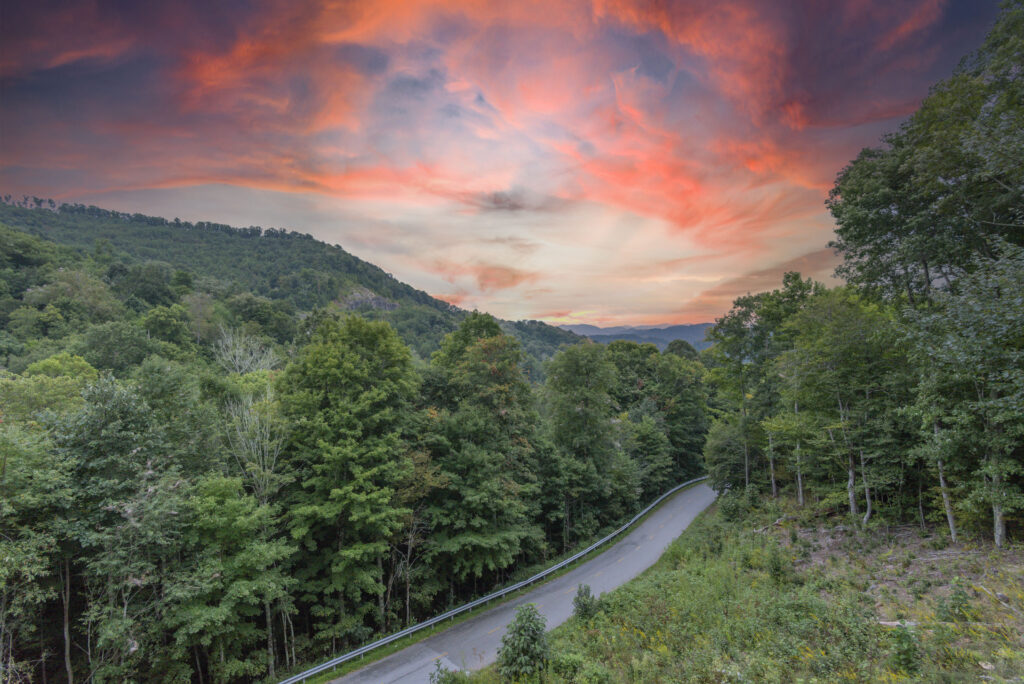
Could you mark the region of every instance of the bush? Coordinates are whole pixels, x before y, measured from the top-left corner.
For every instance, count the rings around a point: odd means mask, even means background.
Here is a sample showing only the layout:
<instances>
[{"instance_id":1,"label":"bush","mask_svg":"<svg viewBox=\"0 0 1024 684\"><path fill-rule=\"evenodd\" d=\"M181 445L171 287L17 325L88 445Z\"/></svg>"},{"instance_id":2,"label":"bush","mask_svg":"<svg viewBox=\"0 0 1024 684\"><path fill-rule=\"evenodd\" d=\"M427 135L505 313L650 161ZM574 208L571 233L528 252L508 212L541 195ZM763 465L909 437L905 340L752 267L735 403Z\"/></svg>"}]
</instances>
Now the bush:
<instances>
[{"instance_id":1,"label":"bush","mask_svg":"<svg viewBox=\"0 0 1024 684\"><path fill-rule=\"evenodd\" d=\"M609 669L597 662L588 662L581 671L578 680L584 684L610 684L614 681L614 677Z\"/></svg>"},{"instance_id":2,"label":"bush","mask_svg":"<svg viewBox=\"0 0 1024 684\"><path fill-rule=\"evenodd\" d=\"M972 619L972 611L969 597L960 578L956 577L953 581L950 595L937 601L936 616L940 621L949 622L968 621Z\"/></svg>"},{"instance_id":3,"label":"bush","mask_svg":"<svg viewBox=\"0 0 1024 684\"><path fill-rule=\"evenodd\" d=\"M528 603L518 607L515 616L502 640L502 644L498 651L497 668L503 681L516 682L532 680L539 677L546 668L549 655L549 646L547 638L545 618L538 612L536 605Z\"/></svg>"},{"instance_id":4,"label":"bush","mask_svg":"<svg viewBox=\"0 0 1024 684\"><path fill-rule=\"evenodd\" d=\"M576 652L567 652L556 655L551 662L551 668L554 674L566 680L573 681L584 666L585 660L583 656Z\"/></svg>"},{"instance_id":5,"label":"bush","mask_svg":"<svg viewBox=\"0 0 1024 684\"><path fill-rule=\"evenodd\" d=\"M907 674L914 674L920 669L921 661L921 653L919 641L915 633L907 627L899 627L892 632L893 643L893 650L892 661L894 668Z\"/></svg>"},{"instance_id":6,"label":"bush","mask_svg":"<svg viewBox=\"0 0 1024 684\"><path fill-rule=\"evenodd\" d=\"M753 507L753 501L752 492L748 490L741 491L737 490L728 490L718 498L718 505L722 518L730 523L744 519L751 511Z\"/></svg>"},{"instance_id":7,"label":"bush","mask_svg":"<svg viewBox=\"0 0 1024 684\"><path fill-rule=\"evenodd\" d=\"M599 603L597 597L592 594L590 586L586 584L580 584L573 600L574 616L585 621L591 619L597 612L599 608Z\"/></svg>"},{"instance_id":8,"label":"bush","mask_svg":"<svg viewBox=\"0 0 1024 684\"><path fill-rule=\"evenodd\" d=\"M457 684L470 681L470 676L465 673L446 669L438 659L435 663L435 670L429 674L429 680L430 684Z\"/></svg>"}]
</instances>

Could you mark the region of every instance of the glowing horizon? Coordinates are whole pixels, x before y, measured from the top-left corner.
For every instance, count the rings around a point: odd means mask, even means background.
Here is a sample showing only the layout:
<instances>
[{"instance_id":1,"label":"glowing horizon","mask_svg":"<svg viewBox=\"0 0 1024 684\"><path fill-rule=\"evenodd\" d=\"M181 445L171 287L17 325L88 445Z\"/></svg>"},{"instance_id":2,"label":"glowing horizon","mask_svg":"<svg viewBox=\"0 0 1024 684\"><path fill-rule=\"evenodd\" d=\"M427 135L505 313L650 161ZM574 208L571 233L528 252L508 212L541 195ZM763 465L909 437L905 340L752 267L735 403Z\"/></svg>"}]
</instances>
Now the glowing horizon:
<instances>
[{"instance_id":1,"label":"glowing horizon","mask_svg":"<svg viewBox=\"0 0 1024 684\"><path fill-rule=\"evenodd\" d=\"M441 299L511 319L536 318L555 323L658 324L709 322L741 294L778 286L786 269L828 281L837 260L827 247L832 224L823 204L836 173L864 146L878 144L984 35L996 13L996 2L925 0L766 3L746 0L663 3L626 0L506 3L390 0L377 2L155 3L106 2L42 3L4 9L0 78L0 190L178 218L299 230L336 244Z\"/></svg>"}]
</instances>

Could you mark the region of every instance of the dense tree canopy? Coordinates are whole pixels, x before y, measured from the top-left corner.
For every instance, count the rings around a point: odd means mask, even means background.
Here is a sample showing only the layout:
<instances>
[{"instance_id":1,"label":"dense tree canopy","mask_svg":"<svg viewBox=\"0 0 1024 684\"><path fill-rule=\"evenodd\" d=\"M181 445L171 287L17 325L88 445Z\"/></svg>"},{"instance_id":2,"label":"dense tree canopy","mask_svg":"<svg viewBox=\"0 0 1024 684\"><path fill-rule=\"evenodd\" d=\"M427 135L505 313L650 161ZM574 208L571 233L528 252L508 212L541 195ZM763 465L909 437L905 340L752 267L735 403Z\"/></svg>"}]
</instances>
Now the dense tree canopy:
<instances>
[{"instance_id":1,"label":"dense tree canopy","mask_svg":"<svg viewBox=\"0 0 1024 684\"><path fill-rule=\"evenodd\" d=\"M696 468L705 430L703 368L697 361L636 344L569 346L543 366L557 344L578 339L538 323L502 323L487 314L454 312L418 302L395 309L341 310L335 305L304 311L347 277L325 278L305 268L254 291L183 266L172 249L157 262L132 231L84 253L0 225L0 317L0 554L11 561L0 564L0 664L17 678L117 681L267 681L499 586L599 534ZM136 226L141 220L71 208L40 223L56 236L75 225L99 230L114 219ZM231 245L295 240L307 249L325 248L303 238L258 234L160 224L157 232L191 230ZM392 323L417 331L411 349ZM133 249L144 261L114 251L112 244Z\"/></svg>"},{"instance_id":2,"label":"dense tree canopy","mask_svg":"<svg viewBox=\"0 0 1024 684\"><path fill-rule=\"evenodd\" d=\"M834 246L845 259L838 271L851 283L887 297L906 296L912 303L947 285L973 267L975 254L993 258L1000 239L1024 245L1024 77L1019 66L1024 62L1024 5L1018 1L1008 2L981 48L962 62L952 77L938 84L918 110L896 132L887 136L883 149L867 149L841 173L828 202L837 224Z\"/></svg>"},{"instance_id":3,"label":"dense tree canopy","mask_svg":"<svg viewBox=\"0 0 1024 684\"><path fill-rule=\"evenodd\" d=\"M963 531L990 535L997 548L1020 533L1024 506L1024 407L1022 338L1024 307L1024 134L1024 3L1008 2L982 47L939 85L882 149L867 149L840 174L828 203L837 222L835 247L845 260L838 270L850 284L828 291L788 273L782 290L741 297L708 334L716 344L708 353L716 417L710 429L705 453L711 479L718 488L744 487L774 494L791 487L799 503L854 514L866 526L878 515L888 522L912 519L942 521L955 541Z\"/></svg>"},{"instance_id":4,"label":"dense tree canopy","mask_svg":"<svg viewBox=\"0 0 1024 684\"><path fill-rule=\"evenodd\" d=\"M121 317L108 307L124 305L137 312L178 301L191 311L194 331L202 340L229 318L249 334L287 345L296 333L295 313L327 307L358 313L369 319L388 320L417 355L427 360L445 335L455 330L467 313L412 287L338 247L292 231L254 227L240 229L206 222L194 223L109 211L89 206L26 201L15 202L0 202L0 223L23 232L0 231L0 270L11 291L0 290L0 321L11 314L21 292L44 284L39 270L73 258L75 249L88 253L102 277L84 283L79 275L52 273L52 279L16 317L36 335L53 326L72 324L88 313L92 324ZM551 357L560 346L581 340L571 332L537 321L501 322L503 331L521 340L532 379L540 379L542 362ZM59 296L70 286L79 291L71 296L75 306ZM25 233L57 241L64 247L34 240ZM81 286L94 291L88 297ZM44 309L53 299L53 309Z\"/></svg>"}]
</instances>

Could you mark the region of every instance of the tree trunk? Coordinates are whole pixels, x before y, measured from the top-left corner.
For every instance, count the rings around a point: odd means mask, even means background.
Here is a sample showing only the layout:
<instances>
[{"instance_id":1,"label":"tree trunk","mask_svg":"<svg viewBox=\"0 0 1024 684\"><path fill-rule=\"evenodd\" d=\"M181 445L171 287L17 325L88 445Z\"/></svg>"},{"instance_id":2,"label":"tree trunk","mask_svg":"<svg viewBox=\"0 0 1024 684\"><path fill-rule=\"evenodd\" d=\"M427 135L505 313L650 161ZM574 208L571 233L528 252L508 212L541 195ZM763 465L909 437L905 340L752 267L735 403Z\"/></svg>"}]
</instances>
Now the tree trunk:
<instances>
[{"instance_id":1,"label":"tree trunk","mask_svg":"<svg viewBox=\"0 0 1024 684\"><path fill-rule=\"evenodd\" d=\"M284 610L283 609L280 614L282 629L283 650L285 658L285 666L287 671L292 666L289 655L288 644L287 618Z\"/></svg>"},{"instance_id":2,"label":"tree trunk","mask_svg":"<svg viewBox=\"0 0 1024 684\"><path fill-rule=\"evenodd\" d=\"M297 661L295 649L295 637L294 624L289 613L288 618L289 632L291 640L291 660L293 665L297 664Z\"/></svg>"},{"instance_id":3,"label":"tree trunk","mask_svg":"<svg viewBox=\"0 0 1024 684\"><path fill-rule=\"evenodd\" d=\"M850 514L854 516L858 514L858 509L856 500L855 485L855 463L852 453L848 453L848 480L847 487L848 493ZM827 431L831 442L835 446L835 441L832 429L827 427Z\"/></svg>"},{"instance_id":4,"label":"tree trunk","mask_svg":"<svg viewBox=\"0 0 1024 684\"><path fill-rule=\"evenodd\" d=\"M956 543L958 541L957 534L957 530L948 487L944 475L944 466L941 458L937 460L940 487L944 508L949 528L952 542Z\"/></svg>"},{"instance_id":5,"label":"tree trunk","mask_svg":"<svg viewBox=\"0 0 1024 684\"><path fill-rule=\"evenodd\" d=\"M994 502L992 506L994 519L994 543L997 548L1002 549L1005 536L1005 522L1003 516L1003 510L1001 505Z\"/></svg>"},{"instance_id":6,"label":"tree trunk","mask_svg":"<svg viewBox=\"0 0 1024 684\"><path fill-rule=\"evenodd\" d=\"M64 565L64 571L61 573L63 582L63 626L64 648L64 658L68 684L74 684L74 676L71 659L71 649L69 611L70 594L71 590L70 565L70 559L65 558Z\"/></svg>"},{"instance_id":7,"label":"tree trunk","mask_svg":"<svg viewBox=\"0 0 1024 684\"><path fill-rule=\"evenodd\" d=\"M745 475L745 489L749 488L749 475L750 471L749 458L749 450L747 428L747 414L745 394L742 405L742 424L743 436Z\"/></svg>"},{"instance_id":8,"label":"tree trunk","mask_svg":"<svg viewBox=\"0 0 1024 684\"><path fill-rule=\"evenodd\" d=\"M196 665L196 670L199 682L199 684L204 684L204 680L201 663L199 655L198 648L193 645L193 650L194 658Z\"/></svg>"},{"instance_id":9,"label":"tree trunk","mask_svg":"<svg viewBox=\"0 0 1024 684\"><path fill-rule=\"evenodd\" d=\"M745 489L749 487L749 448L747 442L746 435L744 435L744 451L745 473Z\"/></svg>"},{"instance_id":10,"label":"tree trunk","mask_svg":"<svg viewBox=\"0 0 1024 684\"><path fill-rule=\"evenodd\" d=\"M798 438L796 445L796 458L797 474L798 496L798 503L802 508L804 505L804 495L802 483L802 477L801 448L800 440ZM799 415L799 411L798 402L794 401L794 415Z\"/></svg>"},{"instance_id":11,"label":"tree trunk","mask_svg":"<svg viewBox=\"0 0 1024 684\"><path fill-rule=\"evenodd\" d=\"M999 475L993 475L992 480L992 497L993 527L994 543L997 549L1002 549L1005 536L1005 524L1003 507L1000 500L1001 496L1000 478Z\"/></svg>"},{"instance_id":12,"label":"tree trunk","mask_svg":"<svg viewBox=\"0 0 1024 684\"><path fill-rule=\"evenodd\" d=\"M411 600L410 596L411 594L411 568L407 564L405 576L405 626L408 627L411 623L411 612L410 608Z\"/></svg>"},{"instance_id":13,"label":"tree trunk","mask_svg":"<svg viewBox=\"0 0 1024 684\"><path fill-rule=\"evenodd\" d=\"M848 491L850 514L856 516L858 512L855 489L855 463L853 454L846 434L845 421L845 413L841 398L837 396L837 401L839 413L840 425L848 457ZM835 444L832 429L828 429L830 440Z\"/></svg>"},{"instance_id":14,"label":"tree trunk","mask_svg":"<svg viewBox=\"0 0 1024 684\"><path fill-rule=\"evenodd\" d=\"M390 582L386 592L381 592L378 596L378 603L379 621L382 631L386 632L387 628L385 616L387 599L390 592ZM379 581L383 583L384 578L383 561L382 556L378 555L377 562L378 575Z\"/></svg>"},{"instance_id":15,"label":"tree trunk","mask_svg":"<svg viewBox=\"0 0 1024 684\"><path fill-rule=\"evenodd\" d=\"M275 659L273 635L273 629L271 611L269 601L264 601L267 636L267 645L269 676L270 680L275 678Z\"/></svg>"},{"instance_id":16,"label":"tree trunk","mask_svg":"<svg viewBox=\"0 0 1024 684\"><path fill-rule=\"evenodd\" d=\"M772 435L769 433L769 456L770 474L772 493L773 498L778 498L778 493L775 472L774 463L773 440Z\"/></svg>"},{"instance_id":17,"label":"tree trunk","mask_svg":"<svg viewBox=\"0 0 1024 684\"><path fill-rule=\"evenodd\" d=\"M866 475L866 461L864 455L863 449L860 449L861 474L866 500L866 511L861 525L866 525L870 519L872 514L872 497Z\"/></svg>"},{"instance_id":18,"label":"tree trunk","mask_svg":"<svg viewBox=\"0 0 1024 684\"><path fill-rule=\"evenodd\" d=\"M796 459L798 495L798 503L802 508L804 505L804 494L802 482L802 467L800 455L800 443L798 440L796 448Z\"/></svg>"},{"instance_id":19,"label":"tree trunk","mask_svg":"<svg viewBox=\"0 0 1024 684\"><path fill-rule=\"evenodd\" d=\"M855 485L855 461L851 452L848 456L848 491L850 514L854 516L858 514L858 509L856 500Z\"/></svg>"},{"instance_id":20,"label":"tree trunk","mask_svg":"<svg viewBox=\"0 0 1024 684\"><path fill-rule=\"evenodd\" d=\"M918 504L919 520L922 531L926 530L926 522L923 505L923 492L921 480L918 478Z\"/></svg>"},{"instance_id":21,"label":"tree trunk","mask_svg":"<svg viewBox=\"0 0 1024 684\"><path fill-rule=\"evenodd\" d=\"M39 635L40 641L41 663L41 670L42 684L47 684L47 669L46 665L47 653L43 639L44 637L42 630L41 629Z\"/></svg>"}]
</instances>

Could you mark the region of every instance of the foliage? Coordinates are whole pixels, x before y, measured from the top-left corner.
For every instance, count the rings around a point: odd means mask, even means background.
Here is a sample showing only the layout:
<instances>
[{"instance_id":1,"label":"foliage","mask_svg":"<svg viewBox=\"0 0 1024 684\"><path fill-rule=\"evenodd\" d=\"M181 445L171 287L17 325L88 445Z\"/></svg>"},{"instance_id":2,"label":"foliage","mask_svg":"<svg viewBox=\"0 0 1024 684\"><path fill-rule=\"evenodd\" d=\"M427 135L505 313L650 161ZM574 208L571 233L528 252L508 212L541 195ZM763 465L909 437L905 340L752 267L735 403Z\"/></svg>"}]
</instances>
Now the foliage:
<instances>
[{"instance_id":1,"label":"foliage","mask_svg":"<svg viewBox=\"0 0 1024 684\"><path fill-rule=\"evenodd\" d=\"M577 337L535 322L510 323L437 305L339 251L306 238L182 225L82 208L26 210L4 206L0 213L37 233L73 242L100 237L90 251L74 250L0 225L0 288L0 491L0 550L9 561L0 572L0 663L23 679L255 681L276 676L491 590L518 572L613 526L674 480L676 463L690 462L703 424L682 425L703 412L702 370L678 358L645 360L649 380L624 423L609 396L617 369L602 360L608 386L598 392L600 439L590 442L597 461L552 441L551 393L536 383L544 374L539 361ZM344 292L364 275L402 302L397 308L364 287L359 312L343 316ZM287 248L310 256L310 263L293 273L272 260ZM249 258L261 262L240 282L230 282ZM195 261L181 249L186 242L208 247ZM564 502L571 502L571 525L560 525ZM416 350L406 345L392 323L405 327ZM582 467L586 488L573 489ZM352 272L327 271L347 263Z\"/></svg>"},{"instance_id":2,"label":"foliage","mask_svg":"<svg viewBox=\"0 0 1024 684\"><path fill-rule=\"evenodd\" d=\"M1023 244L1024 150L1020 132L1024 126L1024 85L1019 66L1024 60L1024 5L1018 0L1006 2L1000 16L979 50L965 59L951 77L934 87L919 109L894 133L886 136L883 149L867 149L841 173L828 203L837 223L835 247L845 259L838 273L872 293L889 298L905 296L912 305L952 283L970 268L975 255L992 257L999 239Z\"/></svg>"},{"instance_id":3,"label":"foliage","mask_svg":"<svg viewBox=\"0 0 1024 684\"><path fill-rule=\"evenodd\" d=\"M779 495L792 490L800 504L836 514L844 510L866 527L879 517L883 523L943 520L954 542L964 534L986 534L1001 549L1021 523L1024 506L1024 419L1019 408L1024 402L1024 298L1024 251L1021 246L1021 91L1020 68L1024 3L1007 2L983 46L938 87L882 149L866 150L840 174L828 204L837 222L835 247L844 260L838 271L850 284L830 290L787 273L781 290L742 296L707 334L715 344L707 353L714 415L704 453L711 481L718 491L744 489Z\"/></svg>"},{"instance_id":4,"label":"foliage","mask_svg":"<svg viewBox=\"0 0 1024 684\"><path fill-rule=\"evenodd\" d=\"M328 640L367 636L362 618L375 609L372 598L384 591L381 562L387 550L386 539L398 529L404 510L394 505L395 491L410 465L400 434L404 412L417 386L409 352L389 325L352 316L341 322L329 319L320 324L311 341L285 370L278 383L283 413L293 426L288 463L299 487L288 498L291 536L307 549L322 551L297 572L304 590L323 597L317 638ZM344 545L334 544L340 533L344 535Z\"/></svg>"},{"instance_id":5,"label":"foliage","mask_svg":"<svg viewBox=\"0 0 1024 684\"><path fill-rule=\"evenodd\" d=\"M574 597L573 602L573 613L574 617L585 621L590 619L596 615L599 608L599 602L597 597L592 594L590 586L586 584L580 584Z\"/></svg>"},{"instance_id":6,"label":"foliage","mask_svg":"<svg viewBox=\"0 0 1024 684\"><path fill-rule=\"evenodd\" d=\"M377 267L309 235L273 228L236 228L208 222L191 223L72 204L33 208L0 203L0 252L6 255L0 263L0 291L0 322L14 315L18 334L26 339L60 326L73 328L118 319L122 304L139 313L156 306L171 307L180 297L192 312L192 331L211 337L225 320L209 320L228 314L246 335L287 344L296 333L295 314L321 308L360 313L365 318L389 321L420 358L428 358L444 336L456 328L467 313L407 285ZM551 357L560 346L580 341L576 334L536 321L502 322L503 329L521 341L534 379L540 378L541 362ZM47 240L90 252L94 267L92 275L56 271L50 264L72 259L73 251ZM14 313L25 290L36 287L32 307ZM52 281L41 288L37 287L52 273Z\"/></svg>"},{"instance_id":7,"label":"foliage","mask_svg":"<svg viewBox=\"0 0 1024 684\"><path fill-rule=\"evenodd\" d=\"M841 595L825 601L814 588L796 580L789 556L775 554L776 542L772 538L744 531L749 522L725 523L707 513L692 524L652 569L633 581L602 597L603 609L590 621L571 621L553 633L549 681L564 682L597 681L726 681L746 679L757 681L832 681L847 677L868 679L873 665L864 657L879 648L882 636L856 595ZM787 570L778 581L772 577L773 558L780 558Z\"/></svg>"},{"instance_id":8,"label":"foliage","mask_svg":"<svg viewBox=\"0 0 1024 684\"><path fill-rule=\"evenodd\" d=\"M1006 555L1024 524L1024 253L1021 247L1021 32L1024 5L1009 1L986 41L879 150L867 150L841 173L830 199L847 286L829 289L789 272L777 290L740 296L709 332L711 350L620 341L601 346L535 321L505 322L441 302L333 246L282 230L185 223L76 205L0 206L0 657L9 679L112 681L267 681L476 596L616 525L671 484L705 469L721 496L719 517L703 521L638 582L602 598L599 611L580 589L578 614L548 655L542 619L533 607L522 608L501 652L502 677L587 681L837 680L972 672L978 659L962 646L982 632L1004 653L993 667L1014 671L1016 629L977 627L977 588L954 586L936 607L949 622L930 631L882 633L872 618L863 571L842 579L801 571L795 563L812 552L793 531L787 545L769 532L789 517L844 516L870 540L899 523L949 526L935 544L992 541ZM1012 605L993 592L989 613ZM792 493L797 505L782 516L779 503ZM906 589L921 595L927 578Z\"/></svg>"},{"instance_id":9,"label":"foliage","mask_svg":"<svg viewBox=\"0 0 1024 684\"><path fill-rule=\"evenodd\" d=\"M549 646L545 629L545 619L539 612L534 604L528 603L518 607L515 615L502 639L497 658L498 671L504 682L525 682L539 680L546 669L549 658Z\"/></svg>"},{"instance_id":10,"label":"foliage","mask_svg":"<svg viewBox=\"0 0 1024 684\"><path fill-rule=\"evenodd\" d=\"M551 649L545 682L785 681L829 682L840 681L973 681L988 675L997 680L1014 680L1024 669L1019 642L1022 597L1017 586L1022 568L1020 553L997 559L984 549L951 556L926 553L929 534L912 527L864 531L807 518L810 527L788 522L783 527L770 524L784 511L788 520L801 517L795 500L747 502L742 516L728 521L722 514L724 499L698 517L654 566L634 580L602 596L602 610L590 620L570 620L549 634ZM972 621L943 622L945 616L932 612L951 588L950 597ZM971 575L945 587L942 578L965 572ZM937 585L913 592L925 578ZM471 681L489 681L486 671Z\"/></svg>"}]
</instances>

